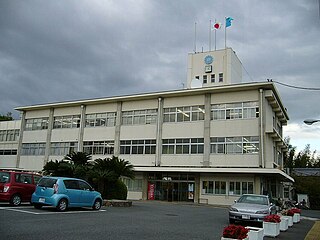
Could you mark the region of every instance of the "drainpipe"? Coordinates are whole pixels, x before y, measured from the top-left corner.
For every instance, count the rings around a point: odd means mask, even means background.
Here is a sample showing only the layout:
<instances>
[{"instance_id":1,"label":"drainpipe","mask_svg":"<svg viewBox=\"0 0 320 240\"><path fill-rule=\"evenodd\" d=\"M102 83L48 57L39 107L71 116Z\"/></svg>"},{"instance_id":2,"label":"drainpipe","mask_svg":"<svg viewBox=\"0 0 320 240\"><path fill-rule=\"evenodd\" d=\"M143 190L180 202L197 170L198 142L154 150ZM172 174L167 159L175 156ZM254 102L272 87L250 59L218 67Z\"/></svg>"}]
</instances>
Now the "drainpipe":
<instances>
[{"instance_id":1,"label":"drainpipe","mask_svg":"<svg viewBox=\"0 0 320 240\"><path fill-rule=\"evenodd\" d=\"M163 102L161 97L159 97L158 100L158 107L157 124L156 142L156 153L155 166L160 166L161 164L161 160L162 142L162 124L163 106Z\"/></svg>"},{"instance_id":2,"label":"drainpipe","mask_svg":"<svg viewBox=\"0 0 320 240\"><path fill-rule=\"evenodd\" d=\"M260 118L259 116L260 122L260 166L263 168L265 168L265 163L264 146L265 142L264 141L264 114L263 99L264 101L263 94L263 89L259 89L260 95L260 107L259 105L260 111Z\"/></svg>"}]
</instances>

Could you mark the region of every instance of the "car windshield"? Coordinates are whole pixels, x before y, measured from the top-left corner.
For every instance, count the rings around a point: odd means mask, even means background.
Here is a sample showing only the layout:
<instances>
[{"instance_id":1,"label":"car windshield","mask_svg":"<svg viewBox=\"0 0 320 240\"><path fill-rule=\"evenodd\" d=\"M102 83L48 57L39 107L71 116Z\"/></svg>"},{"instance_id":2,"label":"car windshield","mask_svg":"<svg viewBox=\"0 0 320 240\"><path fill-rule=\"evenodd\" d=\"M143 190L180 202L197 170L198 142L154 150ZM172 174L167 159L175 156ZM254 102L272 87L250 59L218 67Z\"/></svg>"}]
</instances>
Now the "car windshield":
<instances>
[{"instance_id":1,"label":"car windshield","mask_svg":"<svg viewBox=\"0 0 320 240\"><path fill-rule=\"evenodd\" d=\"M10 173L6 172L0 172L0 182L3 183L8 183L10 178Z\"/></svg>"},{"instance_id":2,"label":"car windshield","mask_svg":"<svg viewBox=\"0 0 320 240\"><path fill-rule=\"evenodd\" d=\"M53 185L56 183L57 179L49 178L41 178L38 184L38 186L43 187L53 188Z\"/></svg>"},{"instance_id":3,"label":"car windshield","mask_svg":"<svg viewBox=\"0 0 320 240\"><path fill-rule=\"evenodd\" d=\"M256 196L246 195L244 196L243 196L236 202L241 203L255 204L264 205L268 205L268 202L267 197L261 196Z\"/></svg>"}]
</instances>

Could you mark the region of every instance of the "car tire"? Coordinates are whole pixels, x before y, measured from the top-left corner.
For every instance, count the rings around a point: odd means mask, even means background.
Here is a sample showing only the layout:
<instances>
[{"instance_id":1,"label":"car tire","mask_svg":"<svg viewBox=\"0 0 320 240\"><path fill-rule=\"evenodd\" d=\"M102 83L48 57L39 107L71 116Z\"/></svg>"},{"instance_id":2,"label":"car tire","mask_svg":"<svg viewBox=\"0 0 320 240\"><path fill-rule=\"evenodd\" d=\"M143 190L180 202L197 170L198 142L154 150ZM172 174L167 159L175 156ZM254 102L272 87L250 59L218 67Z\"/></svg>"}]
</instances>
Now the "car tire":
<instances>
[{"instance_id":1,"label":"car tire","mask_svg":"<svg viewBox=\"0 0 320 240\"><path fill-rule=\"evenodd\" d=\"M21 203L21 196L19 194L15 194L11 197L10 202L10 204L13 206L19 206Z\"/></svg>"},{"instance_id":2,"label":"car tire","mask_svg":"<svg viewBox=\"0 0 320 240\"><path fill-rule=\"evenodd\" d=\"M56 208L59 212L63 212L66 211L68 205L68 201L66 199L62 199L58 202L58 206L57 204Z\"/></svg>"},{"instance_id":3,"label":"car tire","mask_svg":"<svg viewBox=\"0 0 320 240\"><path fill-rule=\"evenodd\" d=\"M92 210L100 210L100 209L102 205L102 203L100 199L96 199L92 208L94 209Z\"/></svg>"},{"instance_id":4,"label":"car tire","mask_svg":"<svg viewBox=\"0 0 320 240\"><path fill-rule=\"evenodd\" d=\"M42 207L42 205L40 204L34 204L34 208L39 209L43 208Z\"/></svg>"}]
</instances>

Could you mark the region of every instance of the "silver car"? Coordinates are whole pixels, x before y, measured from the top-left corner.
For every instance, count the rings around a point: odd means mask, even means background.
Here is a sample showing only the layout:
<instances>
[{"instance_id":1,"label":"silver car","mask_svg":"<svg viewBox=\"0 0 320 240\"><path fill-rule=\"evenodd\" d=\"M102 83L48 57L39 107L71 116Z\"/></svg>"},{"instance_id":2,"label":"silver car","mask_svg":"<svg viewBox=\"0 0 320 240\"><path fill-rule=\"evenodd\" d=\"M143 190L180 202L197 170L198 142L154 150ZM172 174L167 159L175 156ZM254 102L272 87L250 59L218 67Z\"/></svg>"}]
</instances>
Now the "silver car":
<instances>
[{"instance_id":1,"label":"silver car","mask_svg":"<svg viewBox=\"0 0 320 240\"><path fill-rule=\"evenodd\" d=\"M244 194L246 195L243 195L237 200L235 202L229 209L229 221L232 225L235 221L247 221L262 222L265 216L276 213L276 206L272 203L270 201L268 196L264 195Z\"/></svg>"}]
</instances>

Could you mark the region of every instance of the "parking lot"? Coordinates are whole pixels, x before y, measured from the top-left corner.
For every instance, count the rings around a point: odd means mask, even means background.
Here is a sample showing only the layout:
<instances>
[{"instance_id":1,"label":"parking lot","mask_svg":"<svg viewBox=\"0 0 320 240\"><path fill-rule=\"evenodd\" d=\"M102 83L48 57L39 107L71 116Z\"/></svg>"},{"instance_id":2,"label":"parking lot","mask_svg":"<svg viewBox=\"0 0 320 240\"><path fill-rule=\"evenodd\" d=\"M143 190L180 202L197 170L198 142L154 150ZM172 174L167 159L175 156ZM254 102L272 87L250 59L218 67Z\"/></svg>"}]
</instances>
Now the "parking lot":
<instances>
[{"instance_id":1,"label":"parking lot","mask_svg":"<svg viewBox=\"0 0 320 240\"><path fill-rule=\"evenodd\" d=\"M0 204L0 237L7 240L50 239L118 239L116 240L127 239L195 239L204 240L221 239L222 229L228 225L228 212L226 208L189 204L172 203L152 201L140 201L134 202L132 207L123 208L109 207L104 207L99 211L93 211L87 208L72 209L66 212L57 212L54 208L46 207L42 209L34 209L31 205L25 204L19 207L11 207L5 204ZM276 239L303 239L312 226L315 221L303 219L300 223L295 225L286 232L280 234Z\"/></svg>"}]
</instances>

